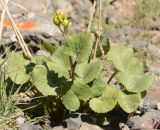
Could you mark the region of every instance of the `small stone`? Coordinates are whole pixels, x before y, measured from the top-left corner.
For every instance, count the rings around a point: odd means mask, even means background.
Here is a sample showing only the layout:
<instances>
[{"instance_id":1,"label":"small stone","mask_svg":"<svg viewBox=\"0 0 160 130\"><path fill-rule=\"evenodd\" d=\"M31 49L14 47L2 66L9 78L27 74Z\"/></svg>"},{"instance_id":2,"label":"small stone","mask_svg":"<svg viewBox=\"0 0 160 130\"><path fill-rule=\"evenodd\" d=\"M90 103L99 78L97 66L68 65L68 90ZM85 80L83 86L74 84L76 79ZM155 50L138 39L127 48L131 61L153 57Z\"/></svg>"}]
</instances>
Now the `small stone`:
<instances>
[{"instance_id":1,"label":"small stone","mask_svg":"<svg viewBox=\"0 0 160 130\"><path fill-rule=\"evenodd\" d=\"M143 128L149 129L153 129L153 122L152 117L153 119L153 113L151 112L146 112L142 117L143 121L140 127Z\"/></svg>"},{"instance_id":2,"label":"small stone","mask_svg":"<svg viewBox=\"0 0 160 130\"><path fill-rule=\"evenodd\" d=\"M160 102L158 103L157 104L157 108L160 112Z\"/></svg>"},{"instance_id":3,"label":"small stone","mask_svg":"<svg viewBox=\"0 0 160 130\"><path fill-rule=\"evenodd\" d=\"M19 116L24 117L24 113L22 109L17 108L15 111L16 113L17 118L18 116L21 117Z\"/></svg>"},{"instance_id":4,"label":"small stone","mask_svg":"<svg viewBox=\"0 0 160 130\"><path fill-rule=\"evenodd\" d=\"M41 130L39 128L34 125L30 124L23 124L17 129L20 130Z\"/></svg>"},{"instance_id":5,"label":"small stone","mask_svg":"<svg viewBox=\"0 0 160 130\"><path fill-rule=\"evenodd\" d=\"M83 114L79 113L72 113L74 114L70 114L69 118L64 120L63 124L65 124L63 126L67 125L66 126L67 128L73 130L71 129L78 130L82 124L81 115Z\"/></svg>"},{"instance_id":6,"label":"small stone","mask_svg":"<svg viewBox=\"0 0 160 130\"><path fill-rule=\"evenodd\" d=\"M35 13L32 12L27 15L28 18L32 18L35 17Z\"/></svg>"},{"instance_id":7,"label":"small stone","mask_svg":"<svg viewBox=\"0 0 160 130\"><path fill-rule=\"evenodd\" d=\"M119 126L121 130L130 130L128 126L126 124L122 123L120 123Z\"/></svg>"},{"instance_id":8,"label":"small stone","mask_svg":"<svg viewBox=\"0 0 160 130\"><path fill-rule=\"evenodd\" d=\"M149 98L145 97L143 103L142 107L141 108L141 112L145 112L150 109L155 109L156 107L156 103Z\"/></svg>"},{"instance_id":9,"label":"small stone","mask_svg":"<svg viewBox=\"0 0 160 130\"><path fill-rule=\"evenodd\" d=\"M132 129L153 129L156 124L159 120L160 115L160 111L151 109L148 111L141 117L138 115L139 116L134 116L130 118L127 122L127 125Z\"/></svg>"},{"instance_id":10,"label":"small stone","mask_svg":"<svg viewBox=\"0 0 160 130\"><path fill-rule=\"evenodd\" d=\"M82 124L80 128L80 130L103 130L103 129L96 125L92 125L85 122L83 123Z\"/></svg>"},{"instance_id":11,"label":"small stone","mask_svg":"<svg viewBox=\"0 0 160 130\"><path fill-rule=\"evenodd\" d=\"M51 130L64 130L64 127L62 126L57 126L50 129Z\"/></svg>"},{"instance_id":12,"label":"small stone","mask_svg":"<svg viewBox=\"0 0 160 130\"><path fill-rule=\"evenodd\" d=\"M140 123L141 125L143 123L143 119L138 115L136 116L134 116L129 119L126 124L128 125L126 126L128 126L132 129L140 129Z\"/></svg>"},{"instance_id":13,"label":"small stone","mask_svg":"<svg viewBox=\"0 0 160 130\"><path fill-rule=\"evenodd\" d=\"M42 56L46 56L46 57L50 56L50 53L46 51L42 50L40 50L36 52L36 55Z\"/></svg>"},{"instance_id":14,"label":"small stone","mask_svg":"<svg viewBox=\"0 0 160 130\"><path fill-rule=\"evenodd\" d=\"M15 42L17 42L17 39L15 34L12 34L10 38L10 41L14 43Z\"/></svg>"},{"instance_id":15,"label":"small stone","mask_svg":"<svg viewBox=\"0 0 160 130\"><path fill-rule=\"evenodd\" d=\"M18 117L16 120L17 124L20 125L24 124L25 120L25 118L23 117Z\"/></svg>"}]
</instances>

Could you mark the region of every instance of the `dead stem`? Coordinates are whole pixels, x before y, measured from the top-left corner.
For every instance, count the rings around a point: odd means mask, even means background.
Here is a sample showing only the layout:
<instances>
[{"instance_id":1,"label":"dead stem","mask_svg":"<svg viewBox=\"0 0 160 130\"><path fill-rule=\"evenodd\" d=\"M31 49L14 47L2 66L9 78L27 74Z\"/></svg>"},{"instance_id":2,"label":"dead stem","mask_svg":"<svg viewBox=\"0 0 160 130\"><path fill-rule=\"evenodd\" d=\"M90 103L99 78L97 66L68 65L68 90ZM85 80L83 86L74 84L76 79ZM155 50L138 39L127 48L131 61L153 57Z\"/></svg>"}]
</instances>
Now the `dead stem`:
<instances>
[{"instance_id":1,"label":"dead stem","mask_svg":"<svg viewBox=\"0 0 160 130\"><path fill-rule=\"evenodd\" d=\"M116 69L109 79L107 83L110 84L112 80L115 76L117 74L117 70Z\"/></svg>"},{"instance_id":2,"label":"dead stem","mask_svg":"<svg viewBox=\"0 0 160 130\"><path fill-rule=\"evenodd\" d=\"M92 8L91 14L88 26L87 31L88 34L90 31L91 25L93 18L93 17L95 10L96 5L96 1L94 0L94 2Z\"/></svg>"},{"instance_id":3,"label":"dead stem","mask_svg":"<svg viewBox=\"0 0 160 130\"><path fill-rule=\"evenodd\" d=\"M5 9L3 9L1 17L0 28L0 43L1 45L2 33L3 29L3 25L5 14ZM7 0L6 2L6 6L8 4L9 0Z\"/></svg>"},{"instance_id":4,"label":"dead stem","mask_svg":"<svg viewBox=\"0 0 160 130\"><path fill-rule=\"evenodd\" d=\"M102 2L103 1L99 0L99 14L98 25L98 29L96 38L96 42L95 47L93 53L93 62L95 60L96 56L97 49L99 44L100 44L101 30L101 14L102 6Z\"/></svg>"}]
</instances>

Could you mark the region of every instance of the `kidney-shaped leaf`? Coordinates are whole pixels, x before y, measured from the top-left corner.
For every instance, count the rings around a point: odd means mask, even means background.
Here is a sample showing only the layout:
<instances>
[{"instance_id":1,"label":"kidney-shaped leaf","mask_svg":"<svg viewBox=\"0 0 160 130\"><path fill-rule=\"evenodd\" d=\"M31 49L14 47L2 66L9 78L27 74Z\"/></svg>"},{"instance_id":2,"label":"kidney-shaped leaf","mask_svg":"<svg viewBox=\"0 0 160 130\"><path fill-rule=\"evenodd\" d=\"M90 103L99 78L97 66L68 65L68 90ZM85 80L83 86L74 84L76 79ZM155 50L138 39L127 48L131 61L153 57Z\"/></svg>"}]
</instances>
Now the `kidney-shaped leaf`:
<instances>
[{"instance_id":1,"label":"kidney-shaped leaf","mask_svg":"<svg viewBox=\"0 0 160 130\"><path fill-rule=\"evenodd\" d=\"M140 93L136 94L132 93L134 94L128 93L129 94L122 92L120 92L118 100L118 102L121 107L125 112L130 113L135 111L138 107L140 103L141 98L141 94Z\"/></svg>"},{"instance_id":2,"label":"kidney-shaped leaf","mask_svg":"<svg viewBox=\"0 0 160 130\"><path fill-rule=\"evenodd\" d=\"M62 101L62 102L67 109L71 111L75 111L79 109L80 105L80 102L78 98L74 93L72 90L67 91L64 95L63 95L61 99Z\"/></svg>"},{"instance_id":3,"label":"kidney-shaped leaf","mask_svg":"<svg viewBox=\"0 0 160 130\"><path fill-rule=\"evenodd\" d=\"M142 74L143 72L143 66L142 62L140 62L135 56L134 58L134 53L132 48L127 48L129 47L120 46L122 47L118 47L110 49L110 50L107 56L108 60L111 60L114 65L116 68L117 69L122 72L132 74Z\"/></svg>"},{"instance_id":4,"label":"kidney-shaped leaf","mask_svg":"<svg viewBox=\"0 0 160 130\"><path fill-rule=\"evenodd\" d=\"M90 86L86 85L88 84L84 84L76 82L72 85L71 90L72 88L72 90L78 98L84 101L90 100L88 99L91 98L92 94L92 92Z\"/></svg>"},{"instance_id":5,"label":"kidney-shaped leaf","mask_svg":"<svg viewBox=\"0 0 160 130\"><path fill-rule=\"evenodd\" d=\"M87 83L98 77L101 73L103 66L102 60L101 62L100 60L93 63L87 64L81 64L77 65L76 69L75 71L79 79L85 83Z\"/></svg>"},{"instance_id":6,"label":"kidney-shaped leaf","mask_svg":"<svg viewBox=\"0 0 160 130\"><path fill-rule=\"evenodd\" d=\"M93 97L100 96L101 95L103 91L107 86L106 82L101 79L102 78L97 78L93 83L92 88L91 86L92 94Z\"/></svg>"},{"instance_id":7,"label":"kidney-shaped leaf","mask_svg":"<svg viewBox=\"0 0 160 130\"><path fill-rule=\"evenodd\" d=\"M142 75L133 75L120 72L118 75L118 79L121 84L123 84L127 91L138 93L148 89L150 87L154 80L154 77L150 75L140 74Z\"/></svg>"},{"instance_id":8,"label":"kidney-shaped leaf","mask_svg":"<svg viewBox=\"0 0 160 130\"><path fill-rule=\"evenodd\" d=\"M64 50L64 46L61 46L57 48L52 56L52 59L53 61L55 56L56 57L62 61L60 62L63 62L66 68L69 69L70 67L70 65L69 56L65 54Z\"/></svg>"},{"instance_id":9,"label":"kidney-shaped leaf","mask_svg":"<svg viewBox=\"0 0 160 130\"><path fill-rule=\"evenodd\" d=\"M106 89L105 89L100 97L91 99L89 103L90 107L94 112L101 113L105 113L112 110L115 106L117 103L118 98L119 94L119 90L117 90L117 89L113 87L107 86Z\"/></svg>"},{"instance_id":10,"label":"kidney-shaped leaf","mask_svg":"<svg viewBox=\"0 0 160 130\"><path fill-rule=\"evenodd\" d=\"M69 68L70 70L69 56L65 54L64 55L63 46L62 46L57 49L56 50L52 56L52 61L48 62L47 61L47 65L50 71L51 70L52 70L56 72L57 74L58 72L59 77L63 77L63 76L68 79L69 79Z\"/></svg>"},{"instance_id":11,"label":"kidney-shaped leaf","mask_svg":"<svg viewBox=\"0 0 160 130\"><path fill-rule=\"evenodd\" d=\"M57 72L59 77L64 77L68 79L69 79L69 74L68 69L63 65L65 64L62 64L61 60L56 57L55 56L54 61L50 62L47 62L47 67L48 65L49 70L53 70L56 74Z\"/></svg>"},{"instance_id":12,"label":"kidney-shaped leaf","mask_svg":"<svg viewBox=\"0 0 160 130\"><path fill-rule=\"evenodd\" d=\"M82 33L78 34L73 34L73 35L68 37L64 46L64 52L69 55L73 57L72 58L78 62L79 64L79 62L83 62L87 61L90 55L93 44L93 40L92 39L91 34L85 33Z\"/></svg>"},{"instance_id":13,"label":"kidney-shaped leaf","mask_svg":"<svg viewBox=\"0 0 160 130\"><path fill-rule=\"evenodd\" d=\"M27 60L23 58L23 55L13 52L11 52L11 53L8 60L8 68L7 72L8 70L8 75L11 79L11 80L17 84L22 84L26 83L29 79L30 77L28 73L27 75L27 69L26 67L29 62L28 60L27 62Z\"/></svg>"},{"instance_id":14,"label":"kidney-shaped leaf","mask_svg":"<svg viewBox=\"0 0 160 130\"><path fill-rule=\"evenodd\" d=\"M55 82L56 82L54 78L54 74L53 73L48 71L46 67L42 65L36 65L33 70L31 74L33 83L35 86L39 91L41 93L45 96L50 95L56 95L56 94L55 90L57 86Z\"/></svg>"}]
</instances>

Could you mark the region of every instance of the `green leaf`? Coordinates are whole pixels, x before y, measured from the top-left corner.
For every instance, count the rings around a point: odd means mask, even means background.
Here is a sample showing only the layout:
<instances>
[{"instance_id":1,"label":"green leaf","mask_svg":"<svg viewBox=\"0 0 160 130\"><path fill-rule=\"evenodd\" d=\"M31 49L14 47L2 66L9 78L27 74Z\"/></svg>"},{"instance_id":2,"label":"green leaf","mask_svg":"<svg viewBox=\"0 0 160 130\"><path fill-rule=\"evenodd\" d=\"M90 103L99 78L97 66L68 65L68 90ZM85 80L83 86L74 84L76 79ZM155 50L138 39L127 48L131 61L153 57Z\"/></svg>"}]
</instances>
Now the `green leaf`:
<instances>
[{"instance_id":1,"label":"green leaf","mask_svg":"<svg viewBox=\"0 0 160 130\"><path fill-rule=\"evenodd\" d=\"M76 82L72 85L71 90L72 88L72 90L78 98L84 101L90 100L88 99L91 98L92 94L92 92L90 86L86 85L88 84L84 84Z\"/></svg>"},{"instance_id":2,"label":"green leaf","mask_svg":"<svg viewBox=\"0 0 160 130\"><path fill-rule=\"evenodd\" d=\"M93 44L93 40L91 36L91 34L85 33L81 33L79 34L73 34L72 36L68 37L64 46L64 49L65 53L72 57L74 61L77 61L78 63L82 62L86 62L88 59L90 55L92 48Z\"/></svg>"},{"instance_id":3,"label":"green leaf","mask_svg":"<svg viewBox=\"0 0 160 130\"><path fill-rule=\"evenodd\" d=\"M77 65L75 72L77 74L78 78L78 80L79 80L85 83L89 83L90 82L96 78L100 75L103 67L103 62L99 60L99 61L94 62L96 63L85 64L81 64Z\"/></svg>"},{"instance_id":4,"label":"green leaf","mask_svg":"<svg viewBox=\"0 0 160 130\"><path fill-rule=\"evenodd\" d=\"M110 49L110 50L107 56L108 60L111 60L114 65L116 68L117 69L122 72L130 74L142 74L143 72L143 66L142 62L141 62L136 58L134 57L134 53L132 48L128 48L128 47L121 46L121 47L114 48Z\"/></svg>"},{"instance_id":5,"label":"green leaf","mask_svg":"<svg viewBox=\"0 0 160 130\"><path fill-rule=\"evenodd\" d=\"M45 50L46 50L52 55L56 49L56 47L46 41L43 41L42 44Z\"/></svg>"},{"instance_id":6,"label":"green leaf","mask_svg":"<svg viewBox=\"0 0 160 130\"><path fill-rule=\"evenodd\" d=\"M54 79L55 75L53 72L49 72L45 66L43 65L36 65L33 70L31 75L32 77L33 84L34 84L39 91L41 93L45 96L52 95L56 95L56 94L55 90L57 86L56 83L56 79Z\"/></svg>"},{"instance_id":7,"label":"green leaf","mask_svg":"<svg viewBox=\"0 0 160 130\"><path fill-rule=\"evenodd\" d=\"M47 62L47 67L48 65L49 70L54 70L57 74L58 72L59 77L63 77L63 76L68 79L69 79L69 73L70 67L69 56L65 54L64 53L63 49L64 49L62 45L61 47L60 47L57 49L56 50L52 56L52 60L51 62Z\"/></svg>"},{"instance_id":8,"label":"green leaf","mask_svg":"<svg viewBox=\"0 0 160 130\"><path fill-rule=\"evenodd\" d=\"M39 64L40 65L45 64L49 61L51 61L48 57L44 56L34 56L33 58L32 56L31 62L38 65Z\"/></svg>"},{"instance_id":9,"label":"green leaf","mask_svg":"<svg viewBox=\"0 0 160 130\"><path fill-rule=\"evenodd\" d=\"M64 46L59 46L61 47L58 47L52 56L51 60L52 59L53 61L55 56L56 57L60 59L61 61L62 62L63 62L67 69L68 68L69 70L70 66L69 56L65 54L64 50Z\"/></svg>"},{"instance_id":10,"label":"green leaf","mask_svg":"<svg viewBox=\"0 0 160 130\"><path fill-rule=\"evenodd\" d=\"M27 75L27 71L26 67L28 63L29 65L29 61L27 61L27 60L23 58L23 55L13 52L12 51L8 59L8 75L11 79L11 80L17 84L22 84L26 83L29 79L30 77L28 73Z\"/></svg>"},{"instance_id":11,"label":"green leaf","mask_svg":"<svg viewBox=\"0 0 160 130\"><path fill-rule=\"evenodd\" d=\"M138 93L148 89L150 87L154 80L154 77L150 75L143 75L145 74L137 75L133 75L120 72L118 75L118 79L121 84L123 84L127 91Z\"/></svg>"},{"instance_id":12,"label":"green leaf","mask_svg":"<svg viewBox=\"0 0 160 130\"><path fill-rule=\"evenodd\" d=\"M115 106L117 103L118 98L119 94L119 90L116 89L116 88L108 86L109 87L105 87L107 88L105 89L100 97L91 99L89 103L90 107L94 112L101 113L105 113L112 110Z\"/></svg>"},{"instance_id":13,"label":"green leaf","mask_svg":"<svg viewBox=\"0 0 160 130\"><path fill-rule=\"evenodd\" d=\"M121 107L125 112L130 113L135 111L138 107L140 103L141 99L141 94L140 93L136 94L132 93L128 93L120 92L118 100L118 102Z\"/></svg>"},{"instance_id":14,"label":"green leaf","mask_svg":"<svg viewBox=\"0 0 160 130\"><path fill-rule=\"evenodd\" d=\"M101 79L101 78L97 78L93 83L92 88L91 86L92 94L93 97L100 96L105 88L107 87L107 84L105 83L106 82Z\"/></svg>"},{"instance_id":15,"label":"green leaf","mask_svg":"<svg viewBox=\"0 0 160 130\"><path fill-rule=\"evenodd\" d=\"M75 111L79 109L80 105L80 102L78 98L74 93L72 90L69 90L66 94L65 92L65 96L64 94L61 99L63 104L64 104L67 109L71 111Z\"/></svg>"},{"instance_id":16,"label":"green leaf","mask_svg":"<svg viewBox=\"0 0 160 130\"><path fill-rule=\"evenodd\" d=\"M48 62L47 61L47 65L49 69L50 70L54 70L56 74L57 72L59 77L64 77L68 79L69 79L69 73L67 69L68 68L64 68L66 67L62 64L61 60L59 60L59 59L55 57L54 60L56 61Z\"/></svg>"}]
</instances>

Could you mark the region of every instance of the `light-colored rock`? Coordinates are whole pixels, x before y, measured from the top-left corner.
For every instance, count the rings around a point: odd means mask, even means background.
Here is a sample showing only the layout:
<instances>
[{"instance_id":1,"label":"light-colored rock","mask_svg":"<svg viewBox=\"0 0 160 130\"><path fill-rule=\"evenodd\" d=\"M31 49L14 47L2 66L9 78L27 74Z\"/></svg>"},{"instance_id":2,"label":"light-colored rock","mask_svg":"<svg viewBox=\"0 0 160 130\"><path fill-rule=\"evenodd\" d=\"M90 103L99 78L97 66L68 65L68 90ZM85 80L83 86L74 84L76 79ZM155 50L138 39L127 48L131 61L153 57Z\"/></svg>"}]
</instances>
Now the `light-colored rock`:
<instances>
[{"instance_id":1,"label":"light-colored rock","mask_svg":"<svg viewBox=\"0 0 160 130\"><path fill-rule=\"evenodd\" d=\"M143 123L143 119L138 115L137 116L131 117L127 122L127 126L128 126L133 129L140 129L140 125Z\"/></svg>"},{"instance_id":2,"label":"light-colored rock","mask_svg":"<svg viewBox=\"0 0 160 130\"><path fill-rule=\"evenodd\" d=\"M81 124L83 125L80 127L80 130L103 130L103 129L96 125L92 125L85 122Z\"/></svg>"},{"instance_id":3,"label":"light-colored rock","mask_svg":"<svg viewBox=\"0 0 160 130\"><path fill-rule=\"evenodd\" d=\"M16 120L17 124L20 125L24 124L25 120L25 118L23 117L18 117Z\"/></svg>"},{"instance_id":4,"label":"light-colored rock","mask_svg":"<svg viewBox=\"0 0 160 130\"><path fill-rule=\"evenodd\" d=\"M55 127L54 127L48 130L64 130L64 127L62 126L57 126Z\"/></svg>"},{"instance_id":5,"label":"light-colored rock","mask_svg":"<svg viewBox=\"0 0 160 130\"><path fill-rule=\"evenodd\" d=\"M31 124L23 124L17 129L20 130L41 130L39 128Z\"/></svg>"},{"instance_id":6,"label":"light-colored rock","mask_svg":"<svg viewBox=\"0 0 160 130\"><path fill-rule=\"evenodd\" d=\"M119 126L121 130L130 130L128 126L126 124L122 123L120 123Z\"/></svg>"},{"instance_id":7,"label":"light-colored rock","mask_svg":"<svg viewBox=\"0 0 160 130\"><path fill-rule=\"evenodd\" d=\"M82 124L81 116L82 115L78 113L74 115L77 115L75 117L71 116L71 117L67 119L66 118L64 122L67 124L67 128L73 130L71 129L78 130Z\"/></svg>"},{"instance_id":8,"label":"light-colored rock","mask_svg":"<svg viewBox=\"0 0 160 130\"><path fill-rule=\"evenodd\" d=\"M151 109L155 109L156 107L156 103L149 98L145 97L143 101L142 102L143 105L139 108L141 108L141 112L145 112Z\"/></svg>"},{"instance_id":9,"label":"light-colored rock","mask_svg":"<svg viewBox=\"0 0 160 130\"><path fill-rule=\"evenodd\" d=\"M40 50L36 52L36 55L42 56L46 56L46 57L50 56L50 53L46 51L42 50Z\"/></svg>"},{"instance_id":10,"label":"light-colored rock","mask_svg":"<svg viewBox=\"0 0 160 130\"><path fill-rule=\"evenodd\" d=\"M160 112L160 102L158 103L157 104L157 108Z\"/></svg>"},{"instance_id":11,"label":"light-colored rock","mask_svg":"<svg viewBox=\"0 0 160 130\"><path fill-rule=\"evenodd\" d=\"M149 121L151 126L152 123L152 129L157 123L158 122L160 121L160 111L156 110L150 110L147 112L142 116L143 120ZM148 124L145 125L148 126ZM142 128L147 128L145 127L144 127Z\"/></svg>"},{"instance_id":12,"label":"light-colored rock","mask_svg":"<svg viewBox=\"0 0 160 130\"><path fill-rule=\"evenodd\" d=\"M140 127L140 128L153 129L153 124L152 117L153 119L152 115L153 116L151 112L146 112L142 117L143 121Z\"/></svg>"},{"instance_id":13,"label":"light-colored rock","mask_svg":"<svg viewBox=\"0 0 160 130\"><path fill-rule=\"evenodd\" d=\"M139 115L131 117L127 122L127 125L132 129L152 129L150 130L154 129L154 127L159 120L160 115L160 111L156 110L151 110L147 111L141 118Z\"/></svg>"}]
</instances>

